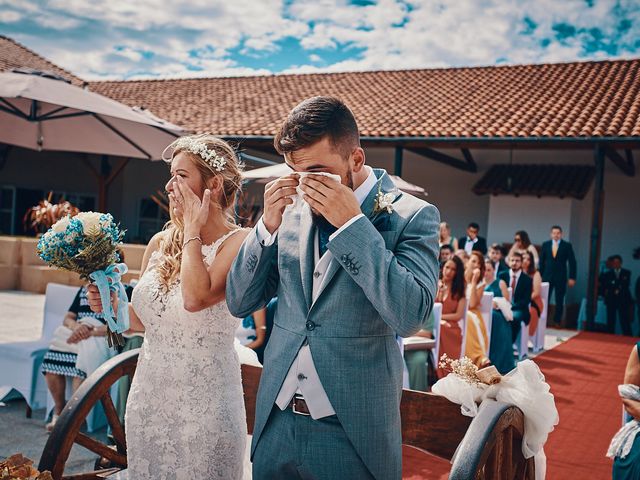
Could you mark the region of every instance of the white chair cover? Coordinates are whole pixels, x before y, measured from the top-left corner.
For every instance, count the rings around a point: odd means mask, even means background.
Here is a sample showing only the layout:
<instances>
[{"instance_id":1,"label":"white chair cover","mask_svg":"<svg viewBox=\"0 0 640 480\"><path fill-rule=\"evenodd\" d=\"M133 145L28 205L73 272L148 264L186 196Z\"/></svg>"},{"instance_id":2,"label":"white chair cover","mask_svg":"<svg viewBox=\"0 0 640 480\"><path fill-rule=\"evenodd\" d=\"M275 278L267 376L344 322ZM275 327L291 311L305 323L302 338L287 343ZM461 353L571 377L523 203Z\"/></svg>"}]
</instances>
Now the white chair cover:
<instances>
[{"instance_id":1,"label":"white chair cover","mask_svg":"<svg viewBox=\"0 0 640 480\"><path fill-rule=\"evenodd\" d=\"M442 303L434 303L433 310L434 321L433 330L433 336L435 340L435 346L431 351L434 368L438 368L439 358L440 336L440 325L442 314Z\"/></svg>"},{"instance_id":2,"label":"white chair cover","mask_svg":"<svg viewBox=\"0 0 640 480\"><path fill-rule=\"evenodd\" d=\"M533 348L534 354L544 349L547 324L549 300L549 282L543 282L541 285L541 296L543 307L536 332L533 339Z\"/></svg>"},{"instance_id":3,"label":"white chair cover","mask_svg":"<svg viewBox=\"0 0 640 480\"><path fill-rule=\"evenodd\" d=\"M65 315L72 303L79 288L49 282L46 289L42 334L40 339L34 341L0 344L0 388L5 387L12 388L18 391L32 409L44 408L46 403L47 390L44 378L40 371L42 360L55 330L62 322Z\"/></svg>"},{"instance_id":4,"label":"white chair cover","mask_svg":"<svg viewBox=\"0 0 640 480\"><path fill-rule=\"evenodd\" d=\"M467 326L468 300L466 299L464 313L462 318L460 322L460 326L462 330L462 341L460 357L461 358L465 356L466 348Z\"/></svg>"}]
</instances>

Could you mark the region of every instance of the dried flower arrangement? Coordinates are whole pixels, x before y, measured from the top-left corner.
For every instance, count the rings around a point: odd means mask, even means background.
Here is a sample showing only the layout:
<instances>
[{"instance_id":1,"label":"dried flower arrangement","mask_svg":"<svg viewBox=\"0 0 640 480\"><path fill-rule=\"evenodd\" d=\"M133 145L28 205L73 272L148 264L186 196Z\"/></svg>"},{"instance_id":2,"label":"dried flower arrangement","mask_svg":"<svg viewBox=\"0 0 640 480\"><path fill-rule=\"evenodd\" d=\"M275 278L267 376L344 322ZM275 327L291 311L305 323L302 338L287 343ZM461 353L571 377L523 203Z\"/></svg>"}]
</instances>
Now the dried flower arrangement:
<instances>
[{"instance_id":1,"label":"dried flower arrangement","mask_svg":"<svg viewBox=\"0 0 640 480\"><path fill-rule=\"evenodd\" d=\"M480 369L467 357L463 357L459 359L448 358L447 354L443 354L439 363L439 367L444 370L452 373L468 383L475 385L485 384L492 385L500 382L502 377L494 366L490 366Z\"/></svg>"},{"instance_id":2,"label":"dried flower arrangement","mask_svg":"<svg viewBox=\"0 0 640 480\"><path fill-rule=\"evenodd\" d=\"M68 215L74 217L80 210L69 202L62 199L56 204L51 203L53 192L50 191L46 199L42 200L36 205L28 209L23 218L23 223L25 230L33 230L36 234L45 232L55 223L62 218Z\"/></svg>"},{"instance_id":3,"label":"dried flower arrangement","mask_svg":"<svg viewBox=\"0 0 640 480\"><path fill-rule=\"evenodd\" d=\"M40 472L35 468L33 466L33 461L25 457L21 454L16 454L0 462L0 480L53 480L52 474L48 471Z\"/></svg>"}]
</instances>

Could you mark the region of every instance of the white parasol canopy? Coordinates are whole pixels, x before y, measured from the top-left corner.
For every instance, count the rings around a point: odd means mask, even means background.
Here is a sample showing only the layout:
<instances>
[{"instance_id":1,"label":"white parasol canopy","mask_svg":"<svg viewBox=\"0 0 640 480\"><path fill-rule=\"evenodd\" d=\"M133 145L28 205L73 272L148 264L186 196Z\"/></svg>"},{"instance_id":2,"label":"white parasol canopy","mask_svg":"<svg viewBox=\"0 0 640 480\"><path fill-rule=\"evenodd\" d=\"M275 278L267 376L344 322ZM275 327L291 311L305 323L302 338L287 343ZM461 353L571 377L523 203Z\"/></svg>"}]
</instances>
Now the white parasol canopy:
<instances>
[{"instance_id":1,"label":"white parasol canopy","mask_svg":"<svg viewBox=\"0 0 640 480\"><path fill-rule=\"evenodd\" d=\"M80 152L155 160L160 159L163 149L178 136L184 133L183 129L156 117L146 110L130 107L101 95L68 83L63 79L36 73L0 72L0 142L36 150Z\"/></svg>"},{"instance_id":2,"label":"white parasol canopy","mask_svg":"<svg viewBox=\"0 0 640 480\"><path fill-rule=\"evenodd\" d=\"M243 177L245 180L265 183L279 177L286 175L294 171L285 163L277 164L250 170L243 173ZM395 175L389 175L398 189L409 194L424 197L428 195L424 188L406 181L400 177Z\"/></svg>"}]
</instances>

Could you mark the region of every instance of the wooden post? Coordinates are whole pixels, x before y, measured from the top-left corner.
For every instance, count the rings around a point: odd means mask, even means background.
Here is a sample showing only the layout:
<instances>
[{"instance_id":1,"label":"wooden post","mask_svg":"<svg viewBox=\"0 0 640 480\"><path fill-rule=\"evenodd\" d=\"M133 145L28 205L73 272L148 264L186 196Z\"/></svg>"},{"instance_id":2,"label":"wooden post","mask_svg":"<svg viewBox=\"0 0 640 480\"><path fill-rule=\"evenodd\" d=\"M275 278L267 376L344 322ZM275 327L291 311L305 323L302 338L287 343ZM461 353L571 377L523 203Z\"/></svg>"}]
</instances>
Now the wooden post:
<instances>
[{"instance_id":1,"label":"wooden post","mask_svg":"<svg viewBox=\"0 0 640 480\"><path fill-rule=\"evenodd\" d=\"M602 145L596 144L594 150L594 159L596 171L594 186L592 217L592 222L590 238L590 246L586 314L587 322L586 329L593 332L595 325L595 317L597 306L599 265L600 260L602 237L602 230L604 203L605 194L604 189L604 149Z\"/></svg>"},{"instance_id":2,"label":"wooden post","mask_svg":"<svg viewBox=\"0 0 640 480\"><path fill-rule=\"evenodd\" d=\"M103 212L107 212L107 205L108 189L110 185L124 169L130 160L130 158L125 158L114 168L112 168L107 155L102 155L101 160L100 171L94 167L86 156L82 157L83 162L91 171L94 175L98 183L98 211Z\"/></svg>"},{"instance_id":3,"label":"wooden post","mask_svg":"<svg viewBox=\"0 0 640 480\"><path fill-rule=\"evenodd\" d=\"M102 212L106 212L107 208L108 178L111 172L111 167L109 161L108 155L102 155L101 158L100 169L98 177L98 211Z\"/></svg>"},{"instance_id":4,"label":"wooden post","mask_svg":"<svg viewBox=\"0 0 640 480\"><path fill-rule=\"evenodd\" d=\"M399 176L403 175L402 174L403 152L403 147L401 146L397 146L396 145L395 150L394 174L394 175Z\"/></svg>"}]
</instances>

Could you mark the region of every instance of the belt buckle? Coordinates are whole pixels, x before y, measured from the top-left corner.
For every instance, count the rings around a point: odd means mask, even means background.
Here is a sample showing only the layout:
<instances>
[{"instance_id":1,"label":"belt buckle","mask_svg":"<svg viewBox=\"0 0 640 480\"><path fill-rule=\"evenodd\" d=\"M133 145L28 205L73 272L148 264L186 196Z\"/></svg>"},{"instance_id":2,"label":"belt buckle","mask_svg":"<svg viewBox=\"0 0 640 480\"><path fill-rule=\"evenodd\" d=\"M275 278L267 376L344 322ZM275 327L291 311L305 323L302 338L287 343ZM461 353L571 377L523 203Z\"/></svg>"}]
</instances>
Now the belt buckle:
<instances>
[{"instance_id":1,"label":"belt buckle","mask_svg":"<svg viewBox=\"0 0 640 480\"><path fill-rule=\"evenodd\" d=\"M306 416L310 416L310 414L305 412L299 411L296 408L297 399L298 400L304 400L303 397L295 395L294 395L292 403L292 411L296 414Z\"/></svg>"}]
</instances>

